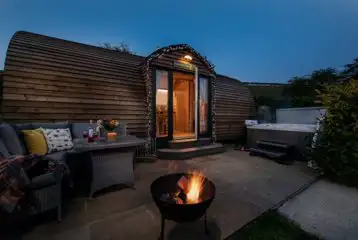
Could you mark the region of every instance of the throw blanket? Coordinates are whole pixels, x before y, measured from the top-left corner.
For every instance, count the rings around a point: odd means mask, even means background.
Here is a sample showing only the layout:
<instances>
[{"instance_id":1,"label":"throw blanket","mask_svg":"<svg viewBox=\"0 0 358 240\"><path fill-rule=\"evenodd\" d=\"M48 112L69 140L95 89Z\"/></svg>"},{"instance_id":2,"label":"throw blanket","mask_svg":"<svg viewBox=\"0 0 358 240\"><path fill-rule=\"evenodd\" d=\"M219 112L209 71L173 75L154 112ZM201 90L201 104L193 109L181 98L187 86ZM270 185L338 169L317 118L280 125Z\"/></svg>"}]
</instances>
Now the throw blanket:
<instances>
[{"instance_id":1,"label":"throw blanket","mask_svg":"<svg viewBox=\"0 0 358 240\"><path fill-rule=\"evenodd\" d=\"M24 167L29 168L35 164L39 161L39 157L35 155L29 155L27 156L12 156L7 159L5 158L0 159L0 208L7 212L11 212L20 207L18 203L23 198L24 194L24 189L27 184L29 184L29 180L26 175Z\"/></svg>"}]
</instances>

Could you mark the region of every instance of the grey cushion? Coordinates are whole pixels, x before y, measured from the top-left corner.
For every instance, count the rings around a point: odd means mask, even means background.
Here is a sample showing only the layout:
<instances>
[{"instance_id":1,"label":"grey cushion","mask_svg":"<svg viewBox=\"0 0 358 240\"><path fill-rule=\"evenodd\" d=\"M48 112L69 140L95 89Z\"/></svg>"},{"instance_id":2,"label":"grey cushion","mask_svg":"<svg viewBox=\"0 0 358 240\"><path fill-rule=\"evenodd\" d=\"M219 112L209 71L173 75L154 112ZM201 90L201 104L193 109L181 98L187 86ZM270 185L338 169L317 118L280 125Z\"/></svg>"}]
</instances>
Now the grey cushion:
<instances>
[{"instance_id":1,"label":"grey cushion","mask_svg":"<svg viewBox=\"0 0 358 240\"><path fill-rule=\"evenodd\" d=\"M38 189L42 188L56 184L56 180L55 175L54 173L47 173L33 178L31 181L30 188L34 189Z\"/></svg>"},{"instance_id":2,"label":"grey cushion","mask_svg":"<svg viewBox=\"0 0 358 240\"><path fill-rule=\"evenodd\" d=\"M17 133L14 128L11 125L4 123L0 125L0 138L2 139L4 144L10 155L25 155L26 153L25 149L20 140Z\"/></svg>"},{"instance_id":3,"label":"grey cushion","mask_svg":"<svg viewBox=\"0 0 358 240\"><path fill-rule=\"evenodd\" d=\"M90 124L88 123L72 123L72 130L71 128L72 137L73 139L78 138L83 138L83 135L82 135L85 130L88 130ZM95 129L97 126L97 124L92 124L92 128Z\"/></svg>"},{"instance_id":4,"label":"grey cushion","mask_svg":"<svg viewBox=\"0 0 358 240\"><path fill-rule=\"evenodd\" d=\"M23 150L25 154L28 154L28 150L26 146L26 142L25 142L23 130L29 130L33 129L33 127L31 123L25 123L21 124L13 124L11 125L14 129L16 132L21 144Z\"/></svg>"},{"instance_id":5,"label":"grey cushion","mask_svg":"<svg viewBox=\"0 0 358 240\"><path fill-rule=\"evenodd\" d=\"M52 160L56 162L66 162L67 152L65 151L58 151L60 152L56 152L45 155L44 158L46 160Z\"/></svg>"},{"instance_id":6,"label":"grey cushion","mask_svg":"<svg viewBox=\"0 0 358 240\"><path fill-rule=\"evenodd\" d=\"M34 129L40 128L55 129L59 128L62 129L67 128L71 128L71 123L67 122L58 122L54 123L33 123L32 125Z\"/></svg>"},{"instance_id":7,"label":"grey cushion","mask_svg":"<svg viewBox=\"0 0 358 240\"><path fill-rule=\"evenodd\" d=\"M32 123L24 123L22 124L12 124L12 127L16 128L14 129L20 131L26 130L29 130L34 129Z\"/></svg>"},{"instance_id":8,"label":"grey cushion","mask_svg":"<svg viewBox=\"0 0 358 240\"><path fill-rule=\"evenodd\" d=\"M8 158L10 155L3 141L2 140L1 138L0 140L0 157L4 158Z\"/></svg>"}]
</instances>

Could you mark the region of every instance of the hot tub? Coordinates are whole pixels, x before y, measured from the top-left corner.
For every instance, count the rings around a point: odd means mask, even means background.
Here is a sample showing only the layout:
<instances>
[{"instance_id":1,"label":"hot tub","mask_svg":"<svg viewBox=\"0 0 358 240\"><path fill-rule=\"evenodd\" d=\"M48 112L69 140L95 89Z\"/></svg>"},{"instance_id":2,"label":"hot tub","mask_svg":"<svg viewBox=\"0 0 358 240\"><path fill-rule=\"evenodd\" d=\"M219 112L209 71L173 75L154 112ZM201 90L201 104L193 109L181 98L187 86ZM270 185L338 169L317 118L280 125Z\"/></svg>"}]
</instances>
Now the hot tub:
<instances>
[{"instance_id":1,"label":"hot tub","mask_svg":"<svg viewBox=\"0 0 358 240\"><path fill-rule=\"evenodd\" d=\"M302 151L307 146L311 144L316 127L316 125L308 124L298 124L276 123L266 123L262 124L247 126L247 147L256 147L256 142L259 140L282 142L290 144L294 146L296 154L301 155Z\"/></svg>"}]
</instances>

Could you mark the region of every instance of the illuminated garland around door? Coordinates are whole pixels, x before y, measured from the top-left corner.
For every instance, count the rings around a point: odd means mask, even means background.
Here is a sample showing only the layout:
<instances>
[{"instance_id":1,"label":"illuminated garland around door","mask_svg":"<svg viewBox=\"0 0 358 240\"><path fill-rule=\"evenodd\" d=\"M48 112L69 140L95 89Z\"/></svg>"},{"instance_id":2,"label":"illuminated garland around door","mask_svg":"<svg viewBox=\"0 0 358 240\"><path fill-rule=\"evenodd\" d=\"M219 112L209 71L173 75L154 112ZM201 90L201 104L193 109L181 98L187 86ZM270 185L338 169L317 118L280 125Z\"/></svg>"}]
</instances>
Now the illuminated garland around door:
<instances>
[{"instance_id":1,"label":"illuminated garland around door","mask_svg":"<svg viewBox=\"0 0 358 240\"><path fill-rule=\"evenodd\" d=\"M201 60L208 68L212 74L212 132L212 136L214 143L216 140L216 115L215 110L216 94L215 96L216 86L215 81L216 74L214 70L214 66L211 64L195 50L187 44L180 44L178 45L173 45L163 48L158 49L146 58L144 64L144 74L146 88L147 92L146 100L147 108L147 122L148 120L147 131L148 129L147 136L148 142L145 147L145 151L146 155L151 154L151 141L154 140L155 142L155 135L153 119L152 120L153 112L153 101L152 103L153 96L152 75L151 66L151 62L156 59L160 58L164 55L176 51L184 51L182 50L188 51L193 54Z\"/></svg>"}]
</instances>

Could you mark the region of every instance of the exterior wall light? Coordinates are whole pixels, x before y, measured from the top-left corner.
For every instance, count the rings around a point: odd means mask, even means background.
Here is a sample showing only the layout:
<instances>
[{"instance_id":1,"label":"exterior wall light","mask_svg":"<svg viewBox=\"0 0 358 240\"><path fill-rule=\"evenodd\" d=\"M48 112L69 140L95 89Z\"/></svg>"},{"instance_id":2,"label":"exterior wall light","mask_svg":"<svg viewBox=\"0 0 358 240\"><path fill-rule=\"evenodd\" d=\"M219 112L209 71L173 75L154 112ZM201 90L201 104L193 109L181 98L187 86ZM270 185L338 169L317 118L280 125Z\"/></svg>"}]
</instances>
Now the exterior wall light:
<instances>
[{"instance_id":1,"label":"exterior wall light","mask_svg":"<svg viewBox=\"0 0 358 240\"><path fill-rule=\"evenodd\" d=\"M184 58L184 60L189 61L193 60L191 59L193 58L189 55L185 55Z\"/></svg>"}]
</instances>

